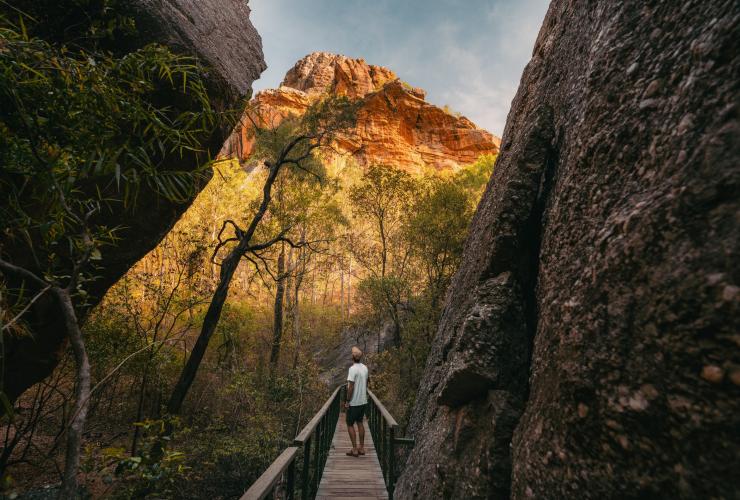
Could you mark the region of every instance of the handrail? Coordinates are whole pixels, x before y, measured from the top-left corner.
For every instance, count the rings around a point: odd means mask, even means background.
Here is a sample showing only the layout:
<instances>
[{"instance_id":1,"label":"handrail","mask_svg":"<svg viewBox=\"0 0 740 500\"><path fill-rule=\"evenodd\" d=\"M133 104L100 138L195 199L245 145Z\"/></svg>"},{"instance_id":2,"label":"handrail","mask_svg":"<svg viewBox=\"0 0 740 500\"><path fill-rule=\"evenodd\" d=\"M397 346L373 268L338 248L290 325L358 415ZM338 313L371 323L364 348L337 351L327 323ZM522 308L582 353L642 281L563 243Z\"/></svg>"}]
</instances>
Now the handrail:
<instances>
[{"instance_id":1,"label":"handrail","mask_svg":"<svg viewBox=\"0 0 740 500\"><path fill-rule=\"evenodd\" d=\"M377 397L372 391L368 389L368 393L371 399L377 407L381 413L381 414L386 421L388 425L394 427L399 427L395 419L380 401Z\"/></svg>"},{"instance_id":2,"label":"handrail","mask_svg":"<svg viewBox=\"0 0 740 500\"><path fill-rule=\"evenodd\" d=\"M394 418L372 391L368 389L369 398L368 405L368 419L371 433L383 474L389 500L393 499L395 484L398 475L396 469L396 445L414 445L414 439L396 437L396 432L399 426Z\"/></svg>"},{"instance_id":3,"label":"handrail","mask_svg":"<svg viewBox=\"0 0 740 500\"><path fill-rule=\"evenodd\" d=\"M279 488L286 499L293 500L296 492L296 463L301 464L300 477L300 493L302 499L307 500L315 496L329 452L330 447L341 409L341 403L346 387L342 385L335 389L320 409L294 439L293 446L286 449L244 494L240 500L262 500ZM302 449L302 461L298 461L298 453Z\"/></svg>"},{"instance_id":4,"label":"handrail","mask_svg":"<svg viewBox=\"0 0 740 500\"><path fill-rule=\"evenodd\" d=\"M290 485L294 481L290 478L295 476L295 458L299 449L298 447L289 447L277 458L251 487L241 496L240 500L262 500L272 492L286 469L287 467L289 478L287 481Z\"/></svg>"}]
</instances>

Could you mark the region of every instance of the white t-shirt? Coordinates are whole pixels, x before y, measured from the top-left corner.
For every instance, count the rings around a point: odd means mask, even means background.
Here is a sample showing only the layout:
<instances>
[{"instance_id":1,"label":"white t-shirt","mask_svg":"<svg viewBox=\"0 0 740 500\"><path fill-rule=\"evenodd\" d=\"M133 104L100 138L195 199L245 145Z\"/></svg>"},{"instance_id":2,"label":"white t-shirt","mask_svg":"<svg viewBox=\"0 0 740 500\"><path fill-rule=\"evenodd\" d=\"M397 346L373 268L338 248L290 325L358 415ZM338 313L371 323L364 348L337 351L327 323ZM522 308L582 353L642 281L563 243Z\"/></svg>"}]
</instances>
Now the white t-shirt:
<instances>
[{"instance_id":1,"label":"white t-shirt","mask_svg":"<svg viewBox=\"0 0 740 500\"><path fill-rule=\"evenodd\" d=\"M354 386L351 398L349 402L350 406L358 406L367 404L367 391L368 369L363 363L354 363L349 369L347 381L354 383Z\"/></svg>"}]
</instances>

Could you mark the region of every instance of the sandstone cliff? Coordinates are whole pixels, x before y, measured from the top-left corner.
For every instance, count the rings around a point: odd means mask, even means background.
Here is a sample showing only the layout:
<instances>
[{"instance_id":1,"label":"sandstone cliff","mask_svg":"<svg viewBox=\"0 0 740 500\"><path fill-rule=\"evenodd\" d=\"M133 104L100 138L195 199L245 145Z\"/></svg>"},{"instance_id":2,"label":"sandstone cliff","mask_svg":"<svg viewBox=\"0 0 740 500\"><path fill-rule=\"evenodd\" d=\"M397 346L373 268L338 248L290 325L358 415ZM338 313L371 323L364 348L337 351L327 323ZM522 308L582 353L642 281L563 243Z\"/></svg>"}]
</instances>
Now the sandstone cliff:
<instances>
[{"instance_id":1,"label":"sandstone cliff","mask_svg":"<svg viewBox=\"0 0 740 500\"><path fill-rule=\"evenodd\" d=\"M206 77L213 105L218 109L229 109L251 92L251 83L265 69L260 36L249 21L250 10L245 0L212 0L203 4L186 0L155 1L137 0L136 2L112 4L105 9L124 9L123 14L133 15L136 20L136 31L121 36L117 44L105 48L119 56L153 42L165 44L177 52L196 56L211 69ZM170 203L144 185L139 193L136 211L126 210L121 205L112 205L105 216L108 227L122 227L115 251L105 252L100 262L99 279L87 286L91 297L86 307L93 307L112 284L158 243L171 228L190 203ZM12 400L32 385L47 377L54 369L63 353L67 335L57 303L47 296L37 301L25 316L34 337L8 335L4 337L2 391ZM56 44L70 43L76 48L85 49L86 38L79 35L100 15L96 4L40 0L32 5L18 5L25 11L33 14L35 21L30 27L34 35ZM205 140L207 150L203 153L174 154L162 159L163 163L184 170L193 169L206 158L217 154L230 130L215 129ZM14 263L40 273L24 242L3 242L3 252ZM180 109L177 96L163 93L160 98L175 110ZM95 179L101 189L110 189L109 179ZM84 317L85 311L80 309L79 314Z\"/></svg>"},{"instance_id":2,"label":"sandstone cliff","mask_svg":"<svg viewBox=\"0 0 740 500\"><path fill-rule=\"evenodd\" d=\"M462 264L453 282L418 396L411 427L417 441L396 490L396 498L733 498L740 489L737 467L740 442L739 238L740 188L739 48L740 12L735 1L554 1L549 9L507 121L497 165L472 225Z\"/></svg>"},{"instance_id":3,"label":"sandstone cliff","mask_svg":"<svg viewBox=\"0 0 740 500\"><path fill-rule=\"evenodd\" d=\"M438 169L454 169L473 162L482 154L497 152L501 140L486 131L478 128L467 118L454 115L425 101L425 92L400 81L393 72L385 68L367 64L363 59L353 59L343 56L318 52L306 56L287 72L280 88L261 92L251 102L264 117L282 117L292 114L301 115L314 100L331 93L361 100L356 127L335 145L339 154L351 156L361 165L386 164L417 172L428 166ZM244 159L250 154L249 128L235 131L220 154Z\"/></svg>"}]
</instances>

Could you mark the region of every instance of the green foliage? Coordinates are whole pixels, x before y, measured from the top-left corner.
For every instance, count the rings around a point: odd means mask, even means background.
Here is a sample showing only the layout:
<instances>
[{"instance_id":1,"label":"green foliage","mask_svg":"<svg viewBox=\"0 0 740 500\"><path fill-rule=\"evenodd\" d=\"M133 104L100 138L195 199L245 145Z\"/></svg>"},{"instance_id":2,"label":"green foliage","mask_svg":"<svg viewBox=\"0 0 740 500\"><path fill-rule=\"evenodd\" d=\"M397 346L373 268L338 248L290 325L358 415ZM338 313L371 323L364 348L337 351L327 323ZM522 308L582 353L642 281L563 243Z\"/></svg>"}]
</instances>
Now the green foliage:
<instances>
[{"instance_id":1,"label":"green foliage","mask_svg":"<svg viewBox=\"0 0 740 500\"><path fill-rule=\"evenodd\" d=\"M24 16L27 31L31 37L43 38L53 43L66 45L70 50L100 50L117 54L123 54L139 48L141 37L137 24L137 14L132 8L131 3L125 0L69 0L62 2L55 0L8 0L0 3L0 13L11 19L16 19L21 11Z\"/></svg>"},{"instance_id":2,"label":"green foliage","mask_svg":"<svg viewBox=\"0 0 740 500\"><path fill-rule=\"evenodd\" d=\"M221 116L211 107L202 76L205 70L194 59L173 54L167 48L151 45L118 58L102 52L73 51L29 36L23 17L17 25L0 15L0 106L4 111L0 121L0 187L7 198L0 207L0 230L5 241L24 244L34 257L39 271L51 279L67 275L72 264L87 255L93 261L101 259L102 246L115 244L117 228L106 225L102 213L122 207L134 210L139 190L146 189L176 203L191 198L209 162L203 146ZM173 168L185 154L200 158L199 168L183 170ZM162 104L165 95L178 101L177 108Z\"/></svg>"},{"instance_id":3,"label":"green foliage","mask_svg":"<svg viewBox=\"0 0 740 500\"><path fill-rule=\"evenodd\" d=\"M496 154L483 154L474 163L464 167L455 174L454 182L467 191L470 195L473 206L476 206L488 181L491 177L497 156Z\"/></svg>"},{"instance_id":4,"label":"green foliage","mask_svg":"<svg viewBox=\"0 0 740 500\"><path fill-rule=\"evenodd\" d=\"M403 279L404 274L405 250L399 239L401 227L406 216L405 211L413 198L416 185L410 175L401 170L383 165L372 165L363 173L360 183L352 187L349 194L356 230L363 233L364 237L356 238L353 247L353 251L358 259L371 274L377 277L384 277L388 271Z\"/></svg>"},{"instance_id":5,"label":"green foliage","mask_svg":"<svg viewBox=\"0 0 740 500\"><path fill-rule=\"evenodd\" d=\"M255 481L283 449L290 444L296 433L318 409L328 395L328 391L319 378L317 365L309 361L295 369L284 372L271 379L261 376L258 372L246 369L231 372L223 385L214 391L216 398L212 396L208 399L217 405L207 417L207 425L198 425L199 433L191 436L183 445L190 464L194 464L190 491L179 493L183 498L200 498L207 496L237 497L243 494L245 487Z\"/></svg>"},{"instance_id":6,"label":"green foliage","mask_svg":"<svg viewBox=\"0 0 740 500\"><path fill-rule=\"evenodd\" d=\"M397 253L406 256L408 270L401 281L396 273L384 278L367 277L361 282L358 289L359 297L375 318L389 318L387 297L395 295L400 313L401 334L402 342L372 357L374 390L403 426L407 425L432 341L441 315L442 301L453 274L459 266L470 221L481 194L492 172L495 155L485 155L473 164L462 168L458 173L445 177L435 176L414 180L413 197L405 202L396 239Z\"/></svg>"},{"instance_id":7,"label":"green foliage","mask_svg":"<svg viewBox=\"0 0 740 500\"><path fill-rule=\"evenodd\" d=\"M176 437L176 430L182 429L179 420L170 418L166 420L148 420L133 424L142 430L143 441L140 454L133 456L128 456L124 448L117 448L113 447L104 449L102 453L104 459L111 461L114 468L114 473L122 482L122 487L116 490L116 496L123 498L161 498L174 497L181 482L188 479L189 469L185 464L185 454L179 451L170 450L170 444Z\"/></svg>"},{"instance_id":8,"label":"green foliage","mask_svg":"<svg viewBox=\"0 0 740 500\"><path fill-rule=\"evenodd\" d=\"M455 117L458 118L462 117L462 113L452 110L446 103L443 107L443 111L447 114Z\"/></svg>"},{"instance_id":9,"label":"green foliage","mask_svg":"<svg viewBox=\"0 0 740 500\"><path fill-rule=\"evenodd\" d=\"M254 313L248 305L242 302L229 301L225 305L216 332L217 336L215 350L217 354L218 366L224 369L235 368L240 366L240 362L244 357L246 348L244 338L246 331L245 326L253 323L254 319ZM202 323L202 318L199 318L198 324Z\"/></svg>"},{"instance_id":10,"label":"green foliage","mask_svg":"<svg viewBox=\"0 0 740 500\"><path fill-rule=\"evenodd\" d=\"M468 194L461 184L447 181L439 178L432 178L427 181L424 189L420 189L406 222L404 234L424 274L425 289L431 295L434 306L438 302L459 262L472 212Z\"/></svg>"},{"instance_id":11,"label":"green foliage","mask_svg":"<svg viewBox=\"0 0 740 500\"><path fill-rule=\"evenodd\" d=\"M387 275L383 277L370 276L361 280L358 286L359 299L365 306L370 308L378 317L382 318L389 307L399 304L402 299L411 291L409 282L401 277L393 275Z\"/></svg>"},{"instance_id":12,"label":"green foliage","mask_svg":"<svg viewBox=\"0 0 740 500\"><path fill-rule=\"evenodd\" d=\"M402 216L403 205L410 199L414 188L413 180L408 174L401 170L383 165L370 165L362 176L361 183L353 187L350 192L350 199L353 205L353 212L360 217L372 217L379 225L386 220L392 224L397 223Z\"/></svg>"},{"instance_id":13,"label":"green foliage","mask_svg":"<svg viewBox=\"0 0 740 500\"><path fill-rule=\"evenodd\" d=\"M100 379L122 359L128 355L142 349L146 345L145 340L135 334L135 326L123 307L111 307L96 309L86 323L84 329L86 341L86 348L89 358L94 361L91 367L94 379ZM143 357L133 357L126 366L127 370L139 368Z\"/></svg>"}]
</instances>

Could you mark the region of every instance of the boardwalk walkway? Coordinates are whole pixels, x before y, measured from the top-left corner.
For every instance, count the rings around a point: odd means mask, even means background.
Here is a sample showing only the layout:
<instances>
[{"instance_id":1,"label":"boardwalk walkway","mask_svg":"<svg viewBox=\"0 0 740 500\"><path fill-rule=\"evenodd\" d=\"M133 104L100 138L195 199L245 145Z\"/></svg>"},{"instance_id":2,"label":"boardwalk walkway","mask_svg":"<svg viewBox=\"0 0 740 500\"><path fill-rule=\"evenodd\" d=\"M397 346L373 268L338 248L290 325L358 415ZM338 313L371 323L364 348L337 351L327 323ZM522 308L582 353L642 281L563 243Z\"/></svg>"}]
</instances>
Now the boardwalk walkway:
<instances>
[{"instance_id":1,"label":"boardwalk walkway","mask_svg":"<svg viewBox=\"0 0 740 500\"><path fill-rule=\"evenodd\" d=\"M340 414L334 434L331 447L317 494L316 499L324 500L345 498L354 500L375 499L387 499L388 495L367 420L365 424L365 445L366 455L355 458L345 454L351 449L351 443L347 430L344 414Z\"/></svg>"}]
</instances>

